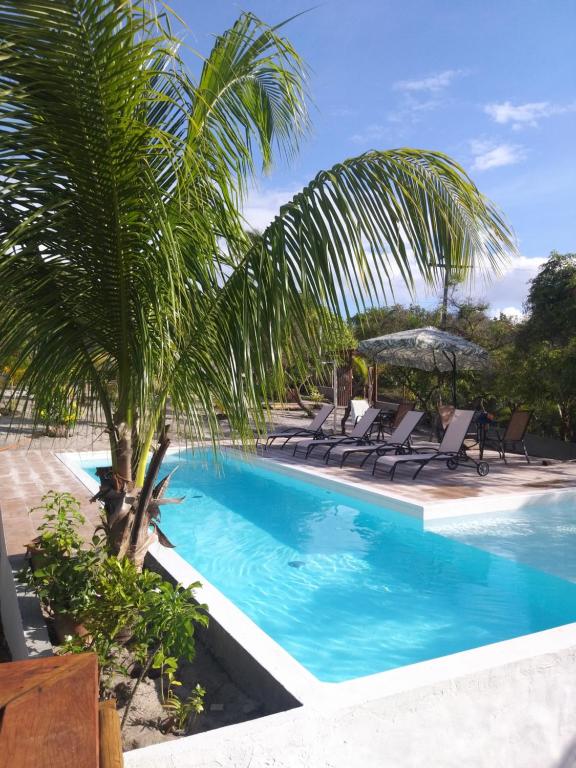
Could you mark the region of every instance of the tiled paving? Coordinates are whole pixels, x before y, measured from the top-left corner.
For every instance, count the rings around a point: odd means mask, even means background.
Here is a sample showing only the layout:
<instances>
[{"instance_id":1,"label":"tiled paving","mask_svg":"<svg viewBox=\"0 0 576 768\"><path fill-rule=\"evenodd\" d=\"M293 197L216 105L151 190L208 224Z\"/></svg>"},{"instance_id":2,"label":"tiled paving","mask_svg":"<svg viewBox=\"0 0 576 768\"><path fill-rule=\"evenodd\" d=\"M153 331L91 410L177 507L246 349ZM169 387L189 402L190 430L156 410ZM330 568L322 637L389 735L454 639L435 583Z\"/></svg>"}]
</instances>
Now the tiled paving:
<instances>
[{"instance_id":1,"label":"tiled paving","mask_svg":"<svg viewBox=\"0 0 576 768\"><path fill-rule=\"evenodd\" d=\"M23 554L26 544L34 538L36 530L42 519L42 512L29 512L40 504L42 496L51 490L70 492L80 500L82 511L87 520L84 532L87 536L91 535L100 518L98 505L89 503L89 491L72 474L52 452L38 449L24 450L5 449L0 452L0 507L8 554L13 555Z\"/></svg>"},{"instance_id":2,"label":"tiled paving","mask_svg":"<svg viewBox=\"0 0 576 768\"><path fill-rule=\"evenodd\" d=\"M313 467L323 475L344 479L353 484L391 492L395 495L417 503L454 499L548 490L576 487L576 463L552 463L547 466L542 464L543 459L533 459L529 466L523 457L510 455L506 464L493 452L486 452L484 458L490 463L490 473L485 479L478 476L472 463L463 465L454 471L448 471L442 462L433 462L422 471L415 482L411 478L416 468L414 464L398 469L393 483L382 471L372 476L372 459L362 468L358 467L363 457L351 457L342 469L334 461L327 466L322 459L312 457L306 461L302 456L294 458L288 446L284 449L270 449L262 454L268 457L294 466ZM478 458L472 450L471 455Z\"/></svg>"}]
</instances>

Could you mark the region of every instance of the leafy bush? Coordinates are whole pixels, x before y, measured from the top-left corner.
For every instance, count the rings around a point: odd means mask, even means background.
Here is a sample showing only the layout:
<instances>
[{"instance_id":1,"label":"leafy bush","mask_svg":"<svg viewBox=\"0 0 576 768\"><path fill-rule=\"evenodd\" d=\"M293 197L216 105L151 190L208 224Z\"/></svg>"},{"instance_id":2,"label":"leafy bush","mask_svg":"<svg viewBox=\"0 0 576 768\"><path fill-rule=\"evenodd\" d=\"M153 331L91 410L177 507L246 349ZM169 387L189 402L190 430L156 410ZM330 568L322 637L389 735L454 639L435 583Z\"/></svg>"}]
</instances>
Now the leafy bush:
<instances>
[{"instance_id":1,"label":"leafy bush","mask_svg":"<svg viewBox=\"0 0 576 768\"><path fill-rule=\"evenodd\" d=\"M86 547L78 529L85 521L77 501L71 494L50 492L43 500L44 521L40 527L40 535L33 546L38 565L27 569L23 575L24 581L40 597L48 611L55 615L64 613L83 625L84 634L68 636L62 648L63 653L95 652L98 656L101 695L110 696L116 673L127 673L130 666L139 669L138 678L125 709L123 723L127 717L133 697L141 681L151 669L160 670L162 677L162 699L171 711L176 723L186 720L192 711L200 711L203 689L199 686L190 699L176 703L173 689L180 685L176 675L180 658L191 662L195 654L195 625L207 626L206 606L196 604L193 594L199 583L185 587L167 582L158 574L149 570L139 571L131 561L110 556L103 536L95 535Z\"/></svg>"},{"instance_id":2,"label":"leafy bush","mask_svg":"<svg viewBox=\"0 0 576 768\"><path fill-rule=\"evenodd\" d=\"M48 432L64 432L67 434L76 424L78 416L78 409L76 401L63 389L58 389L53 392L49 398L41 397L36 397L36 418L40 423L44 424Z\"/></svg>"},{"instance_id":3,"label":"leafy bush","mask_svg":"<svg viewBox=\"0 0 576 768\"><path fill-rule=\"evenodd\" d=\"M103 540L95 535L90 548L83 548L83 539L77 529L87 521L80 511L80 504L71 494L51 492L42 498L42 505L31 511L44 510L44 521L39 527L39 536L29 548L36 566L25 571L23 577L25 582L39 597L48 611L53 614L67 615L81 622L94 599L94 574L103 557Z\"/></svg>"}]
</instances>

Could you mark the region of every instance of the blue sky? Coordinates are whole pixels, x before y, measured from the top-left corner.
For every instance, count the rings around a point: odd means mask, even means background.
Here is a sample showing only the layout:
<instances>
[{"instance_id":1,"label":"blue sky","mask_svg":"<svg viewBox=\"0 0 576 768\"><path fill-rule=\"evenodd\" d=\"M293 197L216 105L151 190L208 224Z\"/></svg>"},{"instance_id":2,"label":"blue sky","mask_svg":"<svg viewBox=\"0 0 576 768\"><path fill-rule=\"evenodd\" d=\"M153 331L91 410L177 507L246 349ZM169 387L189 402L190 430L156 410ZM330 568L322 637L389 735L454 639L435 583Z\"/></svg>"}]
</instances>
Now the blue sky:
<instances>
[{"instance_id":1,"label":"blue sky","mask_svg":"<svg viewBox=\"0 0 576 768\"><path fill-rule=\"evenodd\" d=\"M491 302L493 310L521 308L528 281L551 250L576 251L576 219L573 207L576 189L576 0L354 0L328 0L289 24L284 31L309 66L313 129L297 159L289 166L280 164L257 186L247 203L246 216L255 226L264 227L279 206L322 169L367 150L409 146L439 150L449 154L462 164L482 191L499 205L516 232L522 256L512 264L503 278L490 286L476 285L470 292ZM175 0L170 4L188 23L187 43L204 53L209 52L214 36L230 26L241 10L249 10L271 24L313 6L305 0L213 1L206 3ZM407 301L407 294L399 285L396 298ZM422 289L417 297L429 303Z\"/></svg>"}]
</instances>

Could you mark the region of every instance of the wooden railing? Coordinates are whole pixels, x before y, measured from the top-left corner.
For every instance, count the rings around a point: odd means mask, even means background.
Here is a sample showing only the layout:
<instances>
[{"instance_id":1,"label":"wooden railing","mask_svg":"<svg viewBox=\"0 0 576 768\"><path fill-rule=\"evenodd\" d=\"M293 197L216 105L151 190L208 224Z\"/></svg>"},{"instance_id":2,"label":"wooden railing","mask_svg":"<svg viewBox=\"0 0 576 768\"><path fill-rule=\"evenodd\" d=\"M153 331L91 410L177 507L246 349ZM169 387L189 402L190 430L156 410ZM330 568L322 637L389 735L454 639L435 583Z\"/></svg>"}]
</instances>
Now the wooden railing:
<instances>
[{"instance_id":1,"label":"wooden railing","mask_svg":"<svg viewBox=\"0 0 576 768\"><path fill-rule=\"evenodd\" d=\"M78 655L57 656L0 664L0 763L13 768L121 768L122 762L119 721L113 701L98 705L98 679L97 658L95 654L87 653Z\"/></svg>"}]
</instances>

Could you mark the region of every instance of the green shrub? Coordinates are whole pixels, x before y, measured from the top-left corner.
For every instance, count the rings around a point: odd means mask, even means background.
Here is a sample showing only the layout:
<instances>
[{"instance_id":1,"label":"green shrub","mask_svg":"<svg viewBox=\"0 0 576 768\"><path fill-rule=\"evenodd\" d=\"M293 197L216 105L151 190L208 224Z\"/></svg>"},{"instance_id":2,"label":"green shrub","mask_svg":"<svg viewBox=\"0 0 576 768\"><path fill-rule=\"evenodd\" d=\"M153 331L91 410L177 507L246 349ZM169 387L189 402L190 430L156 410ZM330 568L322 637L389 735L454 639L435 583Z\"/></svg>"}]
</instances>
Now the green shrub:
<instances>
[{"instance_id":1,"label":"green shrub","mask_svg":"<svg viewBox=\"0 0 576 768\"><path fill-rule=\"evenodd\" d=\"M98 655L101 695L110 696L116 673L127 673L130 666L138 665L139 675L124 712L124 725L134 695L141 681L152 668L160 670L162 678L162 698L178 724L200 706L204 690L199 687L190 699L176 704L173 688L180 685L176 675L180 659L193 660L195 653L195 626L207 626L206 606L196 604L193 594L199 583L185 587L167 582L158 574L149 570L139 571L130 560L110 556L104 536L94 536L89 544L85 544L78 529L85 522L76 499L71 495L51 492L43 498L44 520L33 550L40 564L23 572L23 580L39 596L47 610L54 615L65 614L83 625L84 634L68 636L61 650L64 654L94 651Z\"/></svg>"}]
</instances>

